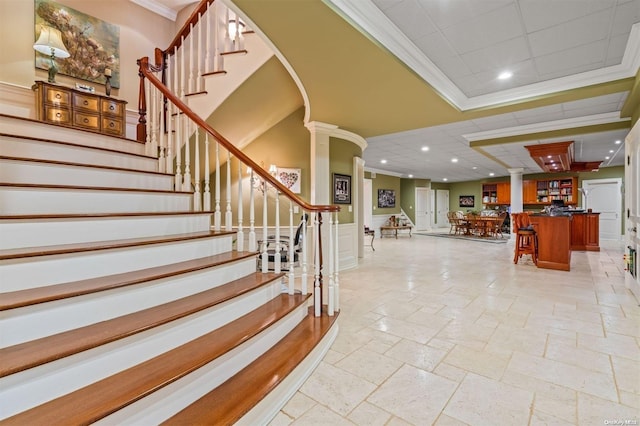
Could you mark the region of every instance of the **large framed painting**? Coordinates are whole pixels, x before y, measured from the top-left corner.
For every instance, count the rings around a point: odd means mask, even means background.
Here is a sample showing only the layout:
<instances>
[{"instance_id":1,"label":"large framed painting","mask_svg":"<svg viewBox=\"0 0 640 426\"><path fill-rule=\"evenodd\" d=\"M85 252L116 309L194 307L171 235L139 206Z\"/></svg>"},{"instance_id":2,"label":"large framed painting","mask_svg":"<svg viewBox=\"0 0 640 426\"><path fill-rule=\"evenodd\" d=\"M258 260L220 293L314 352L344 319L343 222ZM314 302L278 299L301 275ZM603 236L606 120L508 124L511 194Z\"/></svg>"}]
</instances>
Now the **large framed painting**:
<instances>
[{"instance_id":1,"label":"large framed painting","mask_svg":"<svg viewBox=\"0 0 640 426\"><path fill-rule=\"evenodd\" d=\"M333 185L334 191L333 204L351 204L351 175L346 175L334 173L333 176Z\"/></svg>"},{"instance_id":2,"label":"large framed painting","mask_svg":"<svg viewBox=\"0 0 640 426\"><path fill-rule=\"evenodd\" d=\"M119 26L111 24L68 7L49 0L35 0L35 40L38 39L43 26L47 26L60 30L63 42L71 57L56 60L59 73L90 82L101 84L105 83L105 69L111 70L111 86L119 89L120 65L119 46L120 30ZM49 69L50 57L35 51L35 67L41 69Z\"/></svg>"},{"instance_id":3,"label":"large framed painting","mask_svg":"<svg viewBox=\"0 0 640 426\"><path fill-rule=\"evenodd\" d=\"M395 190L385 189L378 189L378 208L390 208L395 207Z\"/></svg>"}]
</instances>

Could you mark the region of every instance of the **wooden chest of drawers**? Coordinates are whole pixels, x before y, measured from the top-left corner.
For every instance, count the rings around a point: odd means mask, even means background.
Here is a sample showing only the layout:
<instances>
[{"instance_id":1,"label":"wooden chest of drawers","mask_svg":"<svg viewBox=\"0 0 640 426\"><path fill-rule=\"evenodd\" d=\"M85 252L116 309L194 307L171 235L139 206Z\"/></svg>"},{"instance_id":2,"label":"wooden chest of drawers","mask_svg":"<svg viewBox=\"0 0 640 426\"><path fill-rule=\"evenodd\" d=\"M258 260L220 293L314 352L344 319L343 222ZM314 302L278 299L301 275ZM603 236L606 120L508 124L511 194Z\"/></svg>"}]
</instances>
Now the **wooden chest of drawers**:
<instances>
[{"instance_id":1,"label":"wooden chest of drawers","mask_svg":"<svg viewBox=\"0 0 640 426\"><path fill-rule=\"evenodd\" d=\"M126 102L97 94L87 93L67 87L52 84L42 81L36 81L33 87L36 93L36 107L38 119L44 121L57 124L61 124L121 137L125 137L125 112Z\"/></svg>"}]
</instances>

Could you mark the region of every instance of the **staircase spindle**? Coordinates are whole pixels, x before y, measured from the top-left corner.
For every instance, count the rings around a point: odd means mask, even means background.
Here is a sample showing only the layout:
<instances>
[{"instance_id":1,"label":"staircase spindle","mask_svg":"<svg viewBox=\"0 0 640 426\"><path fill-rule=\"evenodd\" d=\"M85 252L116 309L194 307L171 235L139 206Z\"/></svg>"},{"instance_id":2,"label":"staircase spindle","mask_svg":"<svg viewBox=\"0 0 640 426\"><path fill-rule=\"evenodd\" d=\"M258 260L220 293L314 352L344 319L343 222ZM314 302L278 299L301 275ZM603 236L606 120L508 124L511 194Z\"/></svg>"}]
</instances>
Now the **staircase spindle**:
<instances>
[{"instance_id":1,"label":"staircase spindle","mask_svg":"<svg viewBox=\"0 0 640 426\"><path fill-rule=\"evenodd\" d=\"M200 156L199 147L200 143L199 136L199 126L195 125L194 146L194 201L193 205L195 211L201 211L202 209L200 187Z\"/></svg>"},{"instance_id":2,"label":"staircase spindle","mask_svg":"<svg viewBox=\"0 0 640 426\"><path fill-rule=\"evenodd\" d=\"M182 48L179 56L180 58L180 98L183 102L185 99L185 79L186 81L185 72L185 48ZM183 47L184 45L185 37L183 36L181 37L182 43Z\"/></svg>"},{"instance_id":3,"label":"staircase spindle","mask_svg":"<svg viewBox=\"0 0 640 426\"><path fill-rule=\"evenodd\" d=\"M224 69L224 58L222 54L221 45L222 42L220 33L221 31L220 25L222 25L219 18L221 3L217 1L214 5L214 24L213 28L214 38L214 71L220 71Z\"/></svg>"},{"instance_id":4,"label":"staircase spindle","mask_svg":"<svg viewBox=\"0 0 640 426\"><path fill-rule=\"evenodd\" d=\"M314 315L317 317L321 315L321 299L322 301L321 293L322 289L321 284L321 272L320 268L321 260L322 259L320 234L321 230L321 215L318 211L316 215L314 230L314 252L315 256L314 269L314 291L313 295L314 299Z\"/></svg>"},{"instance_id":5,"label":"staircase spindle","mask_svg":"<svg viewBox=\"0 0 640 426\"><path fill-rule=\"evenodd\" d=\"M329 257L328 268L329 283L328 288L328 301L327 312L329 316L333 316L334 304L334 257L332 254L334 249L333 232L333 227L334 223L333 214L330 213L329 216L328 231L329 253L332 253Z\"/></svg>"},{"instance_id":6,"label":"staircase spindle","mask_svg":"<svg viewBox=\"0 0 640 426\"><path fill-rule=\"evenodd\" d=\"M261 260L262 272L265 273L268 271L268 258L267 247L268 231L267 227L268 213L267 205L268 207L268 193L266 189L266 182L263 182L262 191L263 189L263 216L262 237L261 256Z\"/></svg>"},{"instance_id":7,"label":"staircase spindle","mask_svg":"<svg viewBox=\"0 0 640 426\"><path fill-rule=\"evenodd\" d=\"M225 221L225 231L232 231L232 219L231 196L231 154L229 150L227 150L227 155L226 178L226 198Z\"/></svg>"},{"instance_id":8,"label":"staircase spindle","mask_svg":"<svg viewBox=\"0 0 640 426\"><path fill-rule=\"evenodd\" d=\"M250 169L249 191L249 251L257 251L258 247L257 246L255 228L255 205L254 198L255 194L254 189L254 174L253 169Z\"/></svg>"},{"instance_id":9,"label":"staircase spindle","mask_svg":"<svg viewBox=\"0 0 640 426\"><path fill-rule=\"evenodd\" d=\"M274 236L275 242L274 269L276 273L280 273L282 265L281 264L281 251L282 249L280 239L280 214L279 193L276 189L275 198L275 238ZM265 184L265 192L267 191L267 187Z\"/></svg>"},{"instance_id":10,"label":"staircase spindle","mask_svg":"<svg viewBox=\"0 0 640 426\"><path fill-rule=\"evenodd\" d=\"M211 209L210 179L210 171L209 160L210 162L209 153L209 144L210 146L209 138L209 134L205 132L205 165L204 188L204 194L203 196L204 200L203 207L205 211L210 211Z\"/></svg>"},{"instance_id":11,"label":"staircase spindle","mask_svg":"<svg viewBox=\"0 0 640 426\"><path fill-rule=\"evenodd\" d=\"M238 251L244 251L244 242L243 219L243 201L242 168L242 162L238 158L238 210L237 214L238 218L237 243L236 247Z\"/></svg>"},{"instance_id":12,"label":"staircase spindle","mask_svg":"<svg viewBox=\"0 0 640 426\"><path fill-rule=\"evenodd\" d=\"M338 212L334 213L335 217L334 227L335 229L335 234L334 238L335 242L332 254L335 258L334 263L334 311L340 311L340 299L339 270L339 229Z\"/></svg>"},{"instance_id":13,"label":"staircase spindle","mask_svg":"<svg viewBox=\"0 0 640 426\"><path fill-rule=\"evenodd\" d=\"M206 18L205 33L206 31L205 38L206 41L205 46L204 73L208 73L212 71L211 66L211 15L212 13L210 9L212 5L209 3L205 12Z\"/></svg>"},{"instance_id":14,"label":"staircase spindle","mask_svg":"<svg viewBox=\"0 0 640 426\"><path fill-rule=\"evenodd\" d=\"M219 147L220 143L216 140L216 152L215 175L215 200L214 223L214 231L221 231L221 222L220 199L220 168Z\"/></svg>"},{"instance_id":15,"label":"staircase spindle","mask_svg":"<svg viewBox=\"0 0 640 426\"><path fill-rule=\"evenodd\" d=\"M308 215L304 210L302 213L303 228L302 226L302 239L301 268L301 291L305 296L308 292L308 288L307 284L308 276L307 251L308 253L307 235Z\"/></svg>"},{"instance_id":16,"label":"staircase spindle","mask_svg":"<svg viewBox=\"0 0 640 426\"><path fill-rule=\"evenodd\" d=\"M294 224L294 218L293 213L294 205L292 200L290 200L289 217L289 234L288 257L288 291L290 295L294 294L295 281L294 278L295 277L294 270L295 243Z\"/></svg>"},{"instance_id":17,"label":"staircase spindle","mask_svg":"<svg viewBox=\"0 0 640 426\"><path fill-rule=\"evenodd\" d=\"M184 150L185 152L184 167L183 185L182 190L185 191L191 191L191 168L190 164L191 160L190 155L190 142L189 144L190 126L191 120L187 116L183 114L184 122Z\"/></svg>"},{"instance_id":18,"label":"staircase spindle","mask_svg":"<svg viewBox=\"0 0 640 426\"><path fill-rule=\"evenodd\" d=\"M173 126L173 102L167 102L166 123L167 121L167 144L166 167L166 172L173 174L173 145L174 141ZM167 70L167 81L170 82L173 75L173 68L170 66L171 62L169 59Z\"/></svg>"},{"instance_id":19,"label":"staircase spindle","mask_svg":"<svg viewBox=\"0 0 640 426\"><path fill-rule=\"evenodd\" d=\"M197 70L196 91L200 92L203 90L202 85L203 81L202 80L202 50L203 46L202 39L202 16L200 13L197 25L198 29L198 38L196 54L197 56Z\"/></svg>"},{"instance_id":20,"label":"staircase spindle","mask_svg":"<svg viewBox=\"0 0 640 426\"><path fill-rule=\"evenodd\" d=\"M187 93L193 93L195 85L194 84L194 40L195 38L193 30L193 24L190 25L189 44L189 61L188 66L189 70L188 75L187 89Z\"/></svg>"},{"instance_id":21,"label":"staircase spindle","mask_svg":"<svg viewBox=\"0 0 640 426\"><path fill-rule=\"evenodd\" d=\"M150 121L149 119L151 133L150 136L150 143L147 147L147 153L157 158L158 154L157 131L158 120L157 113L157 90L154 86L150 85L149 89L150 97L149 107L150 111Z\"/></svg>"},{"instance_id":22,"label":"staircase spindle","mask_svg":"<svg viewBox=\"0 0 640 426\"><path fill-rule=\"evenodd\" d=\"M157 106L159 125L158 139L159 149L159 171L162 173L166 173L166 157L167 153L166 144L166 126L165 113L163 101L163 95L157 90Z\"/></svg>"}]
</instances>

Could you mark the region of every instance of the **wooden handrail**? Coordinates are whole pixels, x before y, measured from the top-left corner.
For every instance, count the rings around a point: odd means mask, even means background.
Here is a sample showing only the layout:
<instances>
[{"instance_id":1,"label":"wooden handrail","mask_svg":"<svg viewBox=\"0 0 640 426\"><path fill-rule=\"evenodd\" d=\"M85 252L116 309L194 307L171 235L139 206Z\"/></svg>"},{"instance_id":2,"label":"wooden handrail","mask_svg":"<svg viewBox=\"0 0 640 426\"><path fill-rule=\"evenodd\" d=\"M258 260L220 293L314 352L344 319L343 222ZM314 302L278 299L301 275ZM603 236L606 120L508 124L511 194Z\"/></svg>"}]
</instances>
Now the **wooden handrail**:
<instances>
[{"instance_id":1,"label":"wooden handrail","mask_svg":"<svg viewBox=\"0 0 640 426\"><path fill-rule=\"evenodd\" d=\"M256 163L249 157L216 131L198 115L168 89L153 73L150 69L149 58L143 57L137 61L139 66L139 72L141 79L145 77L168 99L175 105L188 117L200 127L211 135L228 150L233 155L254 171L263 180L268 182L280 192L306 210L314 212L336 212L340 211L340 207L336 205L313 205L308 203L300 198ZM145 94L142 90L140 94Z\"/></svg>"},{"instance_id":2,"label":"wooden handrail","mask_svg":"<svg viewBox=\"0 0 640 426\"><path fill-rule=\"evenodd\" d=\"M170 44L163 52L164 54L169 55L173 54L174 48L179 48L182 44L182 40L187 37L191 29L191 25L195 25L199 21L199 16L205 12L210 4L214 2L214 0L201 0L199 5L194 9L190 16L187 20L183 25ZM158 62L158 57L156 54L156 66L163 65Z\"/></svg>"}]
</instances>

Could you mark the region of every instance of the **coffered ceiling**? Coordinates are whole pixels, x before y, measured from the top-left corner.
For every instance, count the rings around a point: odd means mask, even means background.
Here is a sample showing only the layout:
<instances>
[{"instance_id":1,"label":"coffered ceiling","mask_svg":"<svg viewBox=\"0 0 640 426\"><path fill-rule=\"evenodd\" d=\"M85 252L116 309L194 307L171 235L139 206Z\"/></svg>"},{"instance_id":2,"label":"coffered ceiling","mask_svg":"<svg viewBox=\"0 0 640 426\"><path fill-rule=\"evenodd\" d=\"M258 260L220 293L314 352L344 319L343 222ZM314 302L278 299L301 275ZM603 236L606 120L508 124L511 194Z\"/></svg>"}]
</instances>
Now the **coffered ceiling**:
<instances>
[{"instance_id":1,"label":"coffered ceiling","mask_svg":"<svg viewBox=\"0 0 640 426\"><path fill-rule=\"evenodd\" d=\"M260 35L269 39L297 82L307 105L307 118L332 124L364 137L369 145L364 153L367 169L390 174L453 182L508 175L508 168L522 167L527 174L541 171L523 146L529 145L574 140L576 161L603 161L603 166L623 165L623 140L631 123L620 114L640 65L640 0L306 0L302 1L236 0L235 4ZM138 2L152 2L177 10L184 6L185 0L131 0ZM497 76L507 70L514 76L502 81Z\"/></svg>"}]
</instances>

